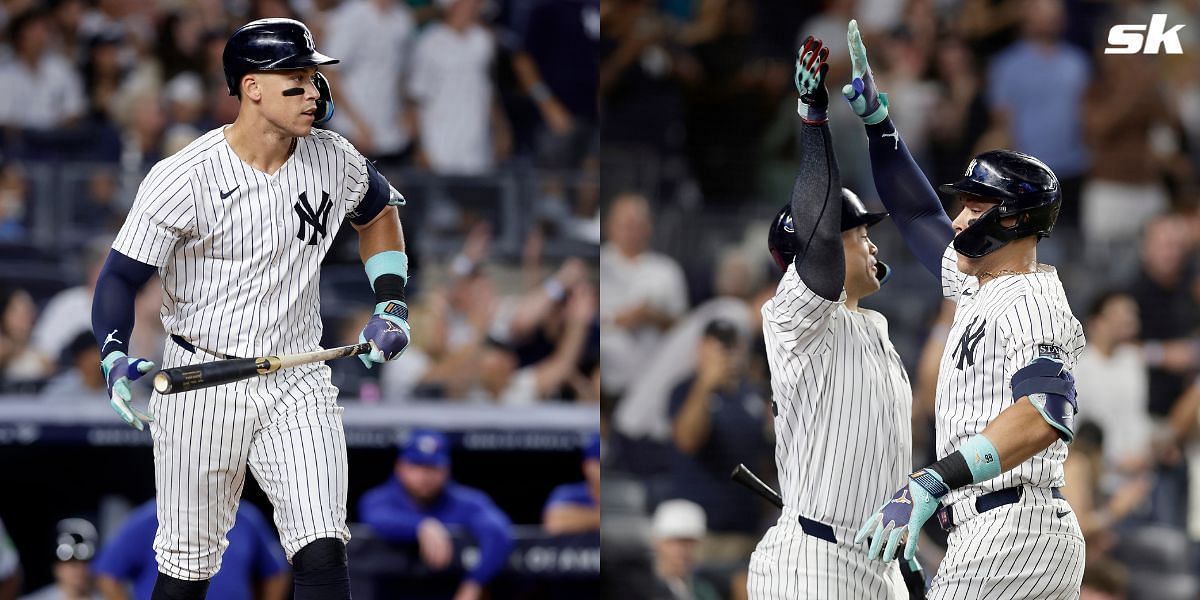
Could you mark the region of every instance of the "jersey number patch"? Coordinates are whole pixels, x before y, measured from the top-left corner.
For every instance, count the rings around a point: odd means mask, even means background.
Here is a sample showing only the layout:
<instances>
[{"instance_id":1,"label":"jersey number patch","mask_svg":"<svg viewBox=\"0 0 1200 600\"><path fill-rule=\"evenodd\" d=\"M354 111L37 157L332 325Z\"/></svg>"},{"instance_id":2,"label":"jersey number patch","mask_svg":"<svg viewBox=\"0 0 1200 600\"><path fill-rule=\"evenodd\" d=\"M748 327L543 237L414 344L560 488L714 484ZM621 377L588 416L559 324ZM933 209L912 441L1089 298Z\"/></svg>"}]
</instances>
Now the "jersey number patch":
<instances>
[{"instance_id":1,"label":"jersey number patch","mask_svg":"<svg viewBox=\"0 0 1200 600\"><path fill-rule=\"evenodd\" d=\"M306 224L310 225L313 229L311 236L308 241L307 245L316 245L318 241L318 234L323 238L327 236L327 229L326 225L329 213L332 207L329 194L322 191L322 201L315 211L308 202L306 192L300 193L298 202L293 206L300 219L299 227L296 238L301 240L305 239Z\"/></svg>"}]
</instances>

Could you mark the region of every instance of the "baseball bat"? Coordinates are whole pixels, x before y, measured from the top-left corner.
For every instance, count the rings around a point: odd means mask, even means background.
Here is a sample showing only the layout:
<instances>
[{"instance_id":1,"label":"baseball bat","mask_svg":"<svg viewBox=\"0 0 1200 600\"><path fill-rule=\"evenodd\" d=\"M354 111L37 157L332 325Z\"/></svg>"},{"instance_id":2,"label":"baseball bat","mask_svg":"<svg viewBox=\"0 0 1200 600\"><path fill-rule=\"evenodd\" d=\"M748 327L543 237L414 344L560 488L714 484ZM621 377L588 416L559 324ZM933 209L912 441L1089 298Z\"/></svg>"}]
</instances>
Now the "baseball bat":
<instances>
[{"instance_id":1,"label":"baseball bat","mask_svg":"<svg viewBox=\"0 0 1200 600\"><path fill-rule=\"evenodd\" d=\"M740 484L743 485L769 501L778 508L783 509L783 502L780 494L773 489L754 474L743 464L738 464L731 474L731 479Z\"/></svg>"},{"instance_id":2,"label":"baseball bat","mask_svg":"<svg viewBox=\"0 0 1200 600\"><path fill-rule=\"evenodd\" d=\"M161 394L171 394L216 386L271 373L281 369L306 364L366 354L371 351L370 343L357 344L303 353L261 357L220 360L165 369L156 374L154 380L154 387Z\"/></svg>"}]
</instances>

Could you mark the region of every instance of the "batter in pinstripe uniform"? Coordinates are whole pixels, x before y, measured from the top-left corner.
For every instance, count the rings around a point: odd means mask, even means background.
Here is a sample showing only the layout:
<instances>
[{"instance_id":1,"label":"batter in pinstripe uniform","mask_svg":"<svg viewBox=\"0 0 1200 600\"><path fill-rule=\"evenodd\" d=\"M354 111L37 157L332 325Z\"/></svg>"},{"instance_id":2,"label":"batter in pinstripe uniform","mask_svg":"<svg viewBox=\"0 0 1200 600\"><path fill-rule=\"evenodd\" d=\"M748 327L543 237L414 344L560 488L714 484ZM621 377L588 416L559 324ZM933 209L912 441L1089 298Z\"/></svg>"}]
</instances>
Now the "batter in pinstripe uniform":
<instances>
[{"instance_id":1,"label":"batter in pinstripe uniform","mask_svg":"<svg viewBox=\"0 0 1200 600\"><path fill-rule=\"evenodd\" d=\"M154 543L159 569L153 599L204 599L210 578L218 571L249 466L271 501L286 555L293 564L296 599L350 598L346 553L347 455L336 391L325 364L307 365L219 387L167 396L152 395L148 414L132 407L130 382L153 370L154 363L126 356L136 290L157 270L165 292L161 318L170 338L163 356L167 368L228 357L248 357L315 350L320 342L319 267L344 218L359 232L359 248L378 304L361 337L374 345L367 366L397 357L410 342L404 293L408 265L396 205L404 200L343 137L312 127L333 112L328 87L316 66L338 62L317 52L308 29L296 20L265 19L241 27L227 42L224 58L230 92L241 100L236 122L207 133L176 154L158 163L145 178L98 280L93 303L93 323L114 410L139 431L149 421L153 440L159 528Z\"/></svg>"},{"instance_id":2,"label":"batter in pinstripe uniform","mask_svg":"<svg viewBox=\"0 0 1200 600\"><path fill-rule=\"evenodd\" d=\"M877 250L868 237L868 227L883 219L887 213L869 213L855 194L841 188L825 112L827 97L823 85L827 52L819 40L808 38L797 63L797 86L807 107L801 132L801 164L791 202L777 215L770 237L771 253L785 274L774 297L762 307L764 333L771 373L777 468L785 506L777 523L769 529L750 558L748 588L751 599L815 599L908 598L898 566L869 560L864 548L853 545L852 538L861 516L883 501L904 480L911 467L911 390L902 364L888 337L886 319L879 313L858 306L861 299L877 291L888 273L888 266L874 258Z\"/></svg>"},{"instance_id":3,"label":"batter in pinstripe uniform","mask_svg":"<svg viewBox=\"0 0 1200 600\"><path fill-rule=\"evenodd\" d=\"M911 250L940 282L944 296L958 304L941 363L936 398L937 462L917 471L861 528L855 541L870 540L869 555L890 561L900 542L907 539L906 556L912 557L921 526L936 514L940 525L949 532L949 548L930 589L931 598L1046 599L1078 597L1083 572L1084 542L1076 518L1058 489L1065 484L1063 469L1077 405L1070 371L1084 347L1083 329L1071 313L1055 269L1036 261L1036 242L1050 234L1062 203L1058 180L1047 166L1031 156L1007 150L986 151L973 159L961 180L940 188L958 199L963 208L952 223L887 116L887 102L875 89L856 22L851 22L848 35L855 80L842 91L866 125L875 184Z\"/></svg>"}]
</instances>

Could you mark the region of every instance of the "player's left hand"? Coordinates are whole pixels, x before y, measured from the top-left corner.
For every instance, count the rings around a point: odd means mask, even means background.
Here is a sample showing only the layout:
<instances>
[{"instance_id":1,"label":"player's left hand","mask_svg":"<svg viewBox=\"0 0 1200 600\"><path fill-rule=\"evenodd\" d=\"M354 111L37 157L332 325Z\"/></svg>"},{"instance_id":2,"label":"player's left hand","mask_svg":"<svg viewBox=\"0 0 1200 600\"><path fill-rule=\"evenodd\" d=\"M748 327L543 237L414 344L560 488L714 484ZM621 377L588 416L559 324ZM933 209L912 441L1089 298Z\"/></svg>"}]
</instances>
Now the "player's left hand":
<instances>
[{"instance_id":1,"label":"player's left hand","mask_svg":"<svg viewBox=\"0 0 1200 600\"><path fill-rule=\"evenodd\" d=\"M129 383L154 370L155 362L140 358L131 359L122 351L113 351L103 358L101 365L107 385L111 406L126 423L140 431L144 429L144 423L153 421L152 415L143 412L132 406L132 394Z\"/></svg>"},{"instance_id":2,"label":"player's left hand","mask_svg":"<svg viewBox=\"0 0 1200 600\"><path fill-rule=\"evenodd\" d=\"M888 115L888 101L887 94L878 91L868 61L865 47L856 20L850 20L847 37L852 64L852 82L843 87L842 92L856 114L868 125L873 125L883 121Z\"/></svg>"},{"instance_id":3,"label":"player's left hand","mask_svg":"<svg viewBox=\"0 0 1200 600\"><path fill-rule=\"evenodd\" d=\"M900 543L905 542L904 558L909 561L915 558L921 526L937 511L940 500L949 490L938 474L930 470L923 469L910 475L908 484L897 491L890 500L868 518L855 537L855 544L860 543L868 537L872 537L868 553L868 559L878 559L886 562L894 559ZM887 543L880 555L880 550L886 537Z\"/></svg>"},{"instance_id":4,"label":"player's left hand","mask_svg":"<svg viewBox=\"0 0 1200 600\"><path fill-rule=\"evenodd\" d=\"M411 330L407 322L408 310L406 303L396 300L377 303L374 313L360 334L359 343L371 343L372 349L369 354L359 355L359 359L370 369L374 364L392 360L400 356L410 344Z\"/></svg>"}]
</instances>

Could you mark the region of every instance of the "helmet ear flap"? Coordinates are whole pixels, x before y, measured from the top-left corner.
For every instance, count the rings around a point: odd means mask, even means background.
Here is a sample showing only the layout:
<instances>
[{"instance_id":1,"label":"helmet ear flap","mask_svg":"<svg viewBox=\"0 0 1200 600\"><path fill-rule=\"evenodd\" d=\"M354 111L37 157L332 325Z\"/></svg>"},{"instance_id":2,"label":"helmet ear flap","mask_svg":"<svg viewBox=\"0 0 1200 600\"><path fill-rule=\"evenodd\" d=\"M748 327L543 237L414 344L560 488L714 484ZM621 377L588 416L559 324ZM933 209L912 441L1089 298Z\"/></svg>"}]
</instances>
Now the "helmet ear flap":
<instances>
[{"instance_id":1,"label":"helmet ear flap","mask_svg":"<svg viewBox=\"0 0 1200 600\"><path fill-rule=\"evenodd\" d=\"M317 101L316 111L314 115L314 125L320 125L327 122L332 118L335 108L332 96L330 85L326 77L318 71L313 78L314 84L320 96Z\"/></svg>"}]
</instances>

